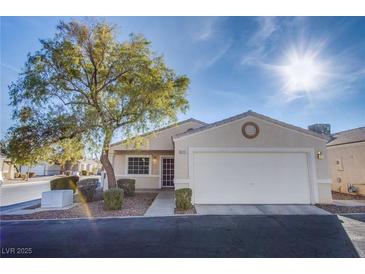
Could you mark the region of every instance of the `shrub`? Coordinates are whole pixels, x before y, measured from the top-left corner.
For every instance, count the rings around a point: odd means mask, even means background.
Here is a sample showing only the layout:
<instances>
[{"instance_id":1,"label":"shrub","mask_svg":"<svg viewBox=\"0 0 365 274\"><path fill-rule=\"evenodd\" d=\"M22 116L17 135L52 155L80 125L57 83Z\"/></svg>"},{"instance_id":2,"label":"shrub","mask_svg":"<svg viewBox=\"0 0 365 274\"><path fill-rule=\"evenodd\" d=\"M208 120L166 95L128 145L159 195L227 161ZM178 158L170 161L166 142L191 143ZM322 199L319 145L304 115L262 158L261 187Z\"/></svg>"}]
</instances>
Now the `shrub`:
<instances>
[{"instance_id":1,"label":"shrub","mask_svg":"<svg viewBox=\"0 0 365 274\"><path fill-rule=\"evenodd\" d=\"M94 178L87 178L89 179L84 179L77 182L77 186L78 192L80 196L80 201L92 202L94 199L96 193L96 189L98 185L98 179Z\"/></svg>"},{"instance_id":2,"label":"shrub","mask_svg":"<svg viewBox=\"0 0 365 274\"><path fill-rule=\"evenodd\" d=\"M28 174L29 178L31 178L35 176L35 172L29 172Z\"/></svg>"},{"instance_id":3,"label":"shrub","mask_svg":"<svg viewBox=\"0 0 365 274\"><path fill-rule=\"evenodd\" d=\"M71 176L72 175L72 171L71 170L67 170L63 173L67 176Z\"/></svg>"},{"instance_id":4,"label":"shrub","mask_svg":"<svg viewBox=\"0 0 365 274\"><path fill-rule=\"evenodd\" d=\"M81 173L82 176L87 176L88 175L88 171L86 170L82 170Z\"/></svg>"},{"instance_id":5,"label":"shrub","mask_svg":"<svg viewBox=\"0 0 365 274\"><path fill-rule=\"evenodd\" d=\"M80 201L85 202L92 202L94 198L96 191L97 184L90 184L88 185L84 185L78 186L78 192L80 196Z\"/></svg>"},{"instance_id":6,"label":"shrub","mask_svg":"<svg viewBox=\"0 0 365 274\"><path fill-rule=\"evenodd\" d=\"M135 180L133 179L119 179L118 181L117 179L117 184L118 188L124 189L123 190L125 195L128 196L134 196L135 194Z\"/></svg>"},{"instance_id":7,"label":"shrub","mask_svg":"<svg viewBox=\"0 0 365 274\"><path fill-rule=\"evenodd\" d=\"M175 196L176 208L178 209L182 209L184 210L192 208L191 200L192 194L192 190L189 188L183 188L175 191Z\"/></svg>"},{"instance_id":8,"label":"shrub","mask_svg":"<svg viewBox=\"0 0 365 274\"><path fill-rule=\"evenodd\" d=\"M77 176L70 176L66 177L63 177L54 179L50 181L50 186L51 190L55 190L72 189L74 193L75 192L77 187L77 183L79 179L79 177Z\"/></svg>"},{"instance_id":9,"label":"shrub","mask_svg":"<svg viewBox=\"0 0 365 274\"><path fill-rule=\"evenodd\" d=\"M108 210L120 210L122 207L124 197L124 193L123 189L117 188L111 188L113 189L106 190L104 193L104 208Z\"/></svg>"},{"instance_id":10,"label":"shrub","mask_svg":"<svg viewBox=\"0 0 365 274\"><path fill-rule=\"evenodd\" d=\"M98 185L99 179L97 178L85 178L87 179L83 179L77 182L77 186L80 187L78 186L90 185L94 185L94 183L97 187Z\"/></svg>"}]
</instances>

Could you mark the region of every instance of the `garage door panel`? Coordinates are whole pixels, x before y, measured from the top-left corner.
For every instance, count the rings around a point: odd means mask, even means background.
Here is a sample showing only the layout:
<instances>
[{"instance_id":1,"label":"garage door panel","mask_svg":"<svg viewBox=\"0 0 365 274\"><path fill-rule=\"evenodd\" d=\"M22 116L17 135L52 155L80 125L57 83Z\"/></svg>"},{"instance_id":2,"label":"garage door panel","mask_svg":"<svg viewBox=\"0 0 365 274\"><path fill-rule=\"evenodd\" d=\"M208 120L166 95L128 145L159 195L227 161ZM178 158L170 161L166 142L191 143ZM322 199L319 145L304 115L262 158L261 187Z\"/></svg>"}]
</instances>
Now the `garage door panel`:
<instances>
[{"instance_id":1,"label":"garage door panel","mask_svg":"<svg viewBox=\"0 0 365 274\"><path fill-rule=\"evenodd\" d=\"M306 204L310 203L309 182L307 162L307 158L305 153L242 153L221 153L203 152L194 154L194 181L195 203L199 204L238 204L243 203L250 204L273 203L301 203Z\"/></svg>"}]
</instances>

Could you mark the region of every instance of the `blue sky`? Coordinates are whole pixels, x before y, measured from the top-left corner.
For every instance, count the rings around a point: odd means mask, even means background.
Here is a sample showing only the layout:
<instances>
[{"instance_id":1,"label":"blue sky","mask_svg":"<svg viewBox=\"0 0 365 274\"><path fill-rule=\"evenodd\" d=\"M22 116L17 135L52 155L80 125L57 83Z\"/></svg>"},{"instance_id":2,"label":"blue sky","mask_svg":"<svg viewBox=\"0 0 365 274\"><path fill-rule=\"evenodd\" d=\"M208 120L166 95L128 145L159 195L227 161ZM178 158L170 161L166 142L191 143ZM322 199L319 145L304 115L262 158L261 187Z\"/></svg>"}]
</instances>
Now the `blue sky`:
<instances>
[{"instance_id":1,"label":"blue sky","mask_svg":"<svg viewBox=\"0 0 365 274\"><path fill-rule=\"evenodd\" d=\"M158 53L163 55L167 64L180 74L186 74L191 80L188 96L190 103L190 110L184 115L179 115L179 120L191 117L208 122L213 122L251 109L279 120L306 128L310 124L319 122L330 123L334 132L365 125L365 17L105 17L101 19L117 24L120 40L125 39L130 32L145 34L146 38L152 41L152 49ZM53 37L57 21L71 19L59 17L1 17L1 138L11 124L11 110L8 104L8 85L15 80L25 61L27 53L36 51L40 46L39 39Z\"/></svg>"}]
</instances>

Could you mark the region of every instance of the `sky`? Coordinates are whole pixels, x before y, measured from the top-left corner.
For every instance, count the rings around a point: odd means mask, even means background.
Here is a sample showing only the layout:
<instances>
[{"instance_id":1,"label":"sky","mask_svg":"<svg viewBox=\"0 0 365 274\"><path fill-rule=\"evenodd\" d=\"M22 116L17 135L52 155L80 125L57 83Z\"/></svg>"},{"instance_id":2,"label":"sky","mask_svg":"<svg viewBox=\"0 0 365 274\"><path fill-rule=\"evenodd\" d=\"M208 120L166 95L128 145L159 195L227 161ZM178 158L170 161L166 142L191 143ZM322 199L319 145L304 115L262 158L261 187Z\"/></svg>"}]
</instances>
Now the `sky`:
<instances>
[{"instance_id":1,"label":"sky","mask_svg":"<svg viewBox=\"0 0 365 274\"><path fill-rule=\"evenodd\" d=\"M188 90L189 110L184 114L179 114L177 119L182 120L192 117L210 123L250 110L305 128L312 123L330 123L334 132L365 126L365 17L100 17L96 19L115 24L121 41L127 38L130 33L140 33L152 42L151 47L158 54L163 55L166 63L179 74L186 74L192 80ZM8 93L8 85L17 78L25 63L27 54L40 49L39 39L52 38L55 32L57 23L61 20L70 21L70 17L1 17L1 86L0 103L1 125L0 139L12 124Z\"/></svg>"}]
</instances>

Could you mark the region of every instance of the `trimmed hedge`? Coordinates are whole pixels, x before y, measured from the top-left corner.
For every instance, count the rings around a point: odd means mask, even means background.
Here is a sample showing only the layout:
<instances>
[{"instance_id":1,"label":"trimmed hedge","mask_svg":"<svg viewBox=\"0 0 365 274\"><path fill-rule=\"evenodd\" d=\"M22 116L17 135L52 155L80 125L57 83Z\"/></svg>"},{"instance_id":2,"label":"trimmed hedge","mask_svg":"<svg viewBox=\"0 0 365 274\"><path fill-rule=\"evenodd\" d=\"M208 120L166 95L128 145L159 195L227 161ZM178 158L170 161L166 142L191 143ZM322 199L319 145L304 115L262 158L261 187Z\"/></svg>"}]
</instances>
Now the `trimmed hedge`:
<instances>
[{"instance_id":1,"label":"trimmed hedge","mask_svg":"<svg viewBox=\"0 0 365 274\"><path fill-rule=\"evenodd\" d=\"M175 190L175 198L176 208L179 209L186 210L192 208L191 198L192 196L192 190L189 188L183 188L181 189Z\"/></svg>"},{"instance_id":2,"label":"trimmed hedge","mask_svg":"<svg viewBox=\"0 0 365 274\"><path fill-rule=\"evenodd\" d=\"M57 190L72 189L74 193L75 192L77 187L77 183L79 179L79 177L77 176L70 176L66 177L63 177L54 179L50 181L50 186L51 190Z\"/></svg>"},{"instance_id":3,"label":"trimmed hedge","mask_svg":"<svg viewBox=\"0 0 365 274\"><path fill-rule=\"evenodd\" d=\"M96 188L97 186L95 183L94 185L90 184L91 185L83 185L78 187L78 191L81 199L80 200L80 201L85 202L92 202L94 198L96 192Z\"/></svg>"},{"instance_id":4,"label":"trimmed hedge","mask_svg":"<svg viewBox=\"0 0 365 274\"><path fill-rule=\"evenodd\" d=\"M80 200L80 201L91 202L93 201L96 193L96 189L98 185L98 179L94 178L87 178L89 179L84 179L79 181L77 184L78 193L79 193L81 199Z\"/></svg>"},{"instance_id":5,"label":"trimmed hedge","mask_svg":"<svg viewBox=\"0 0 365 274\"><path fill-rule=\"evenodd\" d=\"M96 187L99 181L99 179L97 178L87 178L85 179L81 179L81 180L77 182L77 186L92 185L94 185L95 183Z\"/></svg>"},{"instance_id":6,"label":"trimmed hedge","mask_svg":"<svg viewBox=\"0 0 365 274\"><path fill-rule=\"evenodd\" d=\"M117 184L118 188L123 189L125 195L128 196L135 196L135 179L119 179L118 181L117 179Z\"/></svg>"},{"instance_id":7,"label":"trimmed hedge","mask_svg":"<svg viewBox=\"0 0 365 274\"><path fill-rule=\"evenodd\" d=\"M113 189L106 190L104 193L104 208L107 210L120 210L122 207L123 202L124 198L124 193L123 189L117 188L111 188Z\"/></svg>"}]
</instances>

